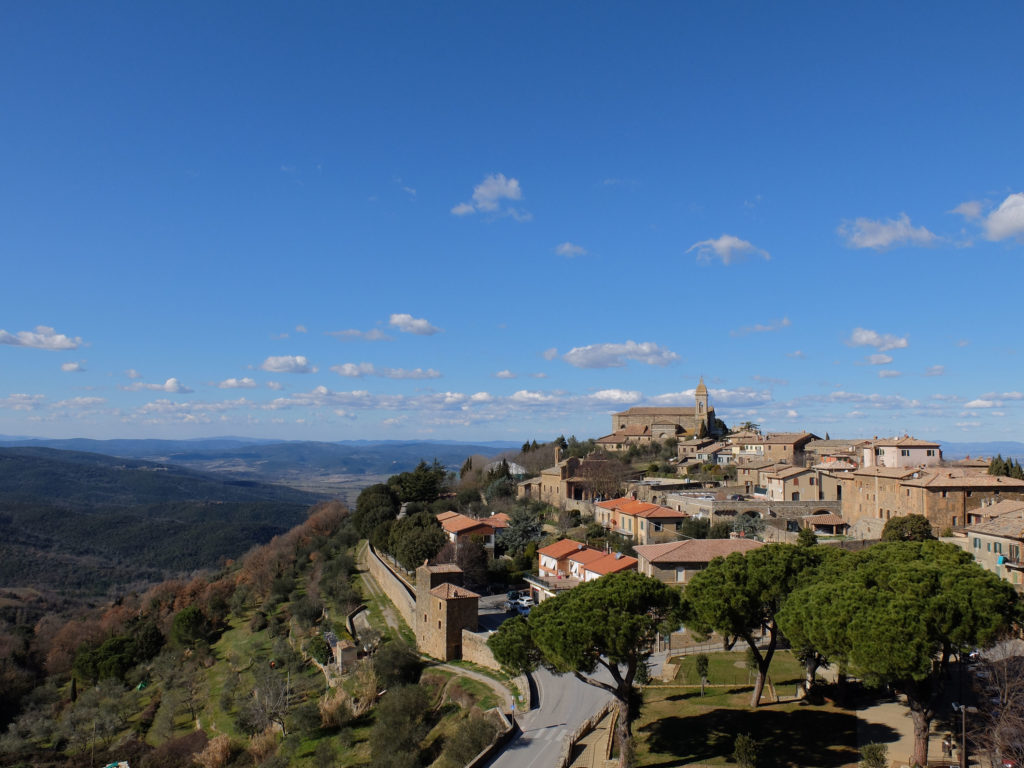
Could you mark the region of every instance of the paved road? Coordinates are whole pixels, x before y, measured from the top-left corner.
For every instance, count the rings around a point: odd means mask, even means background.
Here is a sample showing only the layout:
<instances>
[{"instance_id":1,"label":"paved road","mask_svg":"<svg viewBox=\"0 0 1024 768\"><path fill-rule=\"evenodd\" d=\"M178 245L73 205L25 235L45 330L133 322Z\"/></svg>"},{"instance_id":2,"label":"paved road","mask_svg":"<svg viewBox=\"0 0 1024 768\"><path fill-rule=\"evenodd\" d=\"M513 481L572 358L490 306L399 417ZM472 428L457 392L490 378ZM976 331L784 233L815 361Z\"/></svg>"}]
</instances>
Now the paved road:
<instances>
[{"instance_id":1,"label":"paved road","mask_svg":"<svg viewBox=\"0 0 1024 768\"><path fill-rule=\"evenodd\" d=\"M562 751L566 738L578 728L580 724L599 710L610 697L606 692L581 682L569 675L557 677L542 669L533 675L538 688L540 707L528 713L516 716L522 732L489 764L494 768L547 768L555 764Z\"/></svg>"}]
</instances>

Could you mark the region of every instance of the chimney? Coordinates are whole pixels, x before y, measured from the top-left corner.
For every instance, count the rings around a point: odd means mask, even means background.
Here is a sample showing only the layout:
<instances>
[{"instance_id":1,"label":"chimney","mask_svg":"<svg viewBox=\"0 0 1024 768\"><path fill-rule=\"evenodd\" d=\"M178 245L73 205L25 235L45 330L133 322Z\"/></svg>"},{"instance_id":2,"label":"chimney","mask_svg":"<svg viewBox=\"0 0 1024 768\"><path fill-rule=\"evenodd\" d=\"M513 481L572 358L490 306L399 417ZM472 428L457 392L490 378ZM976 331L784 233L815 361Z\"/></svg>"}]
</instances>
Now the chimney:
<instances>
[{"instance_id":1,"label":"chimney","mask_svg":"<svg viewBox=\"0 0 1024 768\"><path fill-rule=\"evenodd\" d=\"M561 451L560 446L556 445L555 448L554 458L555 464L559 463L561 456Z\"/></svg>"}]
</instances>

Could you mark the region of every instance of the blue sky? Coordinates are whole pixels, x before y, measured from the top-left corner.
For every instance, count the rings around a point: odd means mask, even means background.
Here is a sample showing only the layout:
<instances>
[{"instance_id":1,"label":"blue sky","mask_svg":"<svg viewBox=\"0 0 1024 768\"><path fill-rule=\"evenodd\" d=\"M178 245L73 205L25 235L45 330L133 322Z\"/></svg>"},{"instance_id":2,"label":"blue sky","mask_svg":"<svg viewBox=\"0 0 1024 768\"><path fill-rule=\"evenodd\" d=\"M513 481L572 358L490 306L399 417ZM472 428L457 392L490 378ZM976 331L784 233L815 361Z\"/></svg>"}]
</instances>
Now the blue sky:
<instances>
[{"instance_id":1,"label":"blue sky","mask_svg":"<svg viewBox=\"0 0 1024 768\"><path fill-rule=\"evenodd\" d=\"M1024 411L1018 311L1024 249L1024 87L1019 56L1024 7L1018 3L300 3L52 3L7 3L0 26L0 259L0 434L60 437L197 437L228 434L290 439L417 438L544 440L559 433L596 437L609 432L609 413L632 405L687 404L701 374L724 420L848 437L903 433L948 440L1017 439Z\"/></svg>"}]
</instances>

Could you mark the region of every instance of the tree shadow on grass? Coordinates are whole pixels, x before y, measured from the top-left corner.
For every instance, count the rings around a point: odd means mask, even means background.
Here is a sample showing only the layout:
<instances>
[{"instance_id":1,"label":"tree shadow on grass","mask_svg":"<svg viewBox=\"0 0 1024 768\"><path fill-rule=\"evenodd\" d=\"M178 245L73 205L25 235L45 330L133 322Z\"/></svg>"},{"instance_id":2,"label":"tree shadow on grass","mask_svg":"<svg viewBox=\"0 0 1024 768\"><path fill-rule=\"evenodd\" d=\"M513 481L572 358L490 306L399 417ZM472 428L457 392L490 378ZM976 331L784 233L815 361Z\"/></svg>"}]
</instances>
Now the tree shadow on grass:
<instances>
[{"instance_id":1,"label":"tree shadow on grass","mask_svg":"<svg viewBox=\"0 0 1024 768\"><path fill-rule=\"evenodd\" d=\"M647 763L648 768L665 768L693 763L703 763L732 754L735 734L748 733L761 744L759 766L766 768L803 768L810 765L819 768L837 768L858 761L856 714L812 709L799 709L790 711L726 709L720 708L689 717L667 717L648 724L637 730L646 737L648 750L653 757L672 755L672 759ZM898 737L896 730L880 725L874 739L880 741L895 741Z\"/></svg>"}]
</instances>

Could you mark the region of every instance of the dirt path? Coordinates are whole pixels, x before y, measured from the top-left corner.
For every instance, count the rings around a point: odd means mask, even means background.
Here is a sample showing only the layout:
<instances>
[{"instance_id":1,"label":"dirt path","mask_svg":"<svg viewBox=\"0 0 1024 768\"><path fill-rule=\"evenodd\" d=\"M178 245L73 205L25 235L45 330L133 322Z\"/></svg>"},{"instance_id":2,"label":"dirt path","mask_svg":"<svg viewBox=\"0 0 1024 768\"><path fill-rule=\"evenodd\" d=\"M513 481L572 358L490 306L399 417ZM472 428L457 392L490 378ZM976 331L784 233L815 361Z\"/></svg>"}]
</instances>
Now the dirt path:
<instances>
[{"instance_id":1,"label":"dirt path","mask_svg":"<svg viewBox=\"0 0 1024 768\"><path fill-rule=\"evenodd\" d=\"M362 541L357 551L357 562L359 569L361 586L367 593L366 597L372 598L376 603L388 627L392 629L397 633L400 628L400 620L396 610L384 592L370 573L367 561L368 546L367 542ZM365 622L365 626L370 627L369 620L365 613L360 613L354 621L358 625Z\"/></svg>"}]
</instances>

